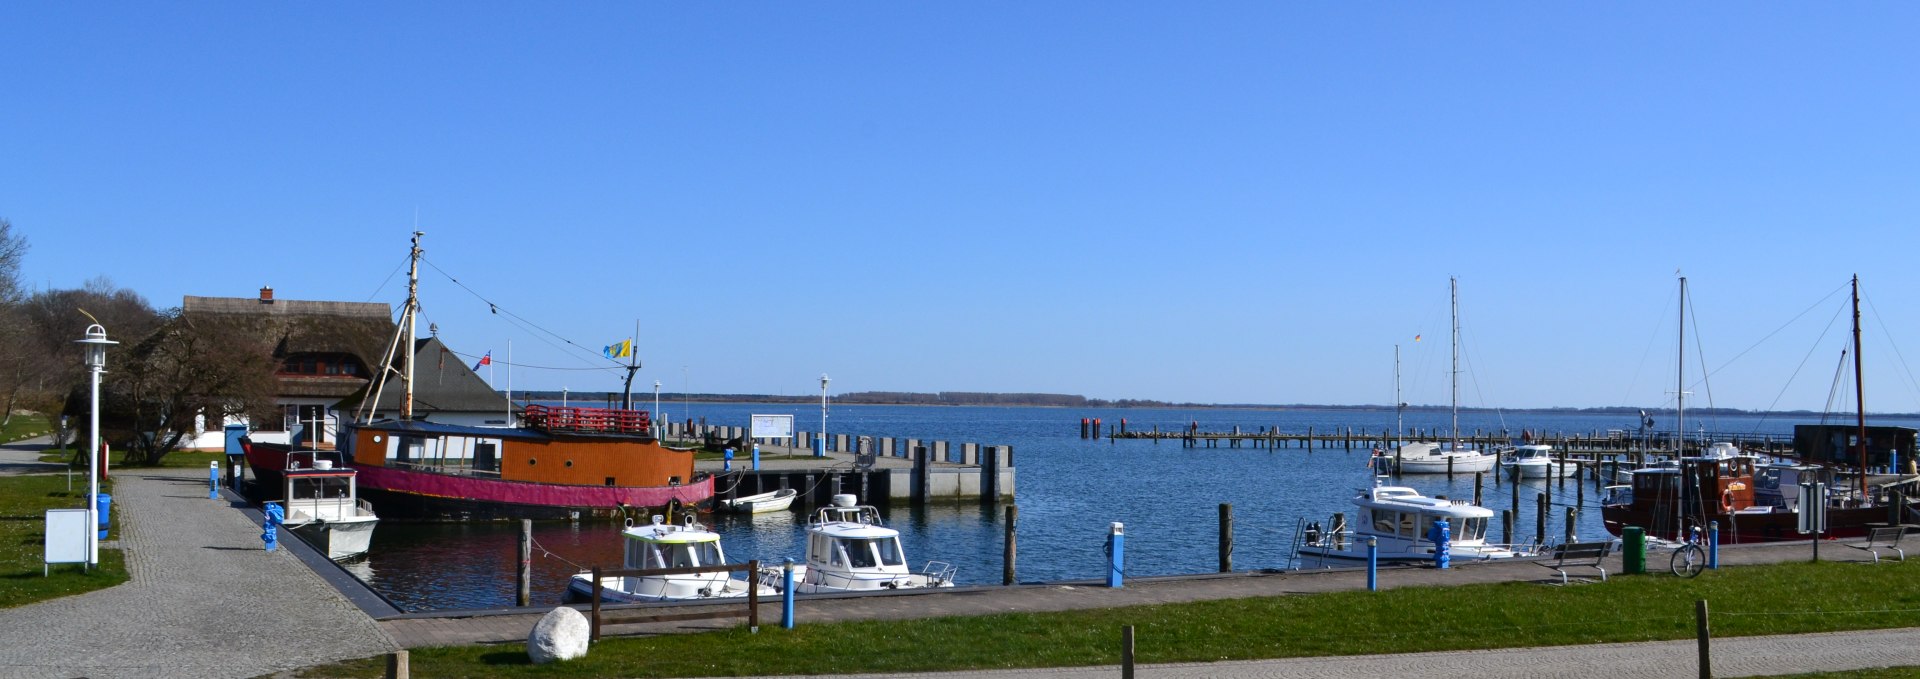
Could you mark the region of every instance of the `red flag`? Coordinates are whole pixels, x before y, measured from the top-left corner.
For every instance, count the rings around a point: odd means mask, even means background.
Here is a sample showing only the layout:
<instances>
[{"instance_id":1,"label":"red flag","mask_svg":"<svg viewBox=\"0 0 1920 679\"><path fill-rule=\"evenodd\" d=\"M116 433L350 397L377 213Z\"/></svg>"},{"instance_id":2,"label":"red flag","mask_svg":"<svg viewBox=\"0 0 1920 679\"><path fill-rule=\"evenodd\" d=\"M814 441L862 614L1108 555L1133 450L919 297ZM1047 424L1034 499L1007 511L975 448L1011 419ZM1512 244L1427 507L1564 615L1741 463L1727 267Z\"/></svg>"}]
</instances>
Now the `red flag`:
<instances>
[{"instance_id":1,"label":"red flag","mask_svg":"<svg viewBox=\"0 0 1920 679\"><path fill-rule=\"evenodd\" d=\"M477 371L479 367L486 366L491 364L491 354L490 349L476 364L473 369Z\"/></svg>"}]
</instances>

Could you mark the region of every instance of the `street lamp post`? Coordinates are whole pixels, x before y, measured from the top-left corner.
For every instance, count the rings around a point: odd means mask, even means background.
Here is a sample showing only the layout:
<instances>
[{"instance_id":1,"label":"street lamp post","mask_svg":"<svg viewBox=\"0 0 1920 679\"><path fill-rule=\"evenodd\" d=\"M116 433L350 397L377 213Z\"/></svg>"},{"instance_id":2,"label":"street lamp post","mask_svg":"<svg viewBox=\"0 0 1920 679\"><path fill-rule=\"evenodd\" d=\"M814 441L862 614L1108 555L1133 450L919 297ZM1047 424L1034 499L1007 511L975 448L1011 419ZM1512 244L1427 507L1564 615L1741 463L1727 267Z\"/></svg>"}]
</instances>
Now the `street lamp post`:
<instances>
[{"instance_id":1,"label":"street lamp post","mask_svg":"<svg viewBox=\"0 0 1920 679\"><path fill-rule=\"evenodd\" d=\"M655 430L654 434L657 439L662 433L658 422L660 415L660 400L661 382L657 379L654 384L654 408L650 421Z\"/></svg>"},{"instance_id":2,"label":"street lamp post","mask_svg":"<svg viewBox=\"0 0 1920 679\"><path fill-rule=\"evenodd\" d=\"M828 386L830 381L829 376L823 373L820 380L822 390L821 399L821 420L820 435L816 450L816 457L825 457L826 446L828 406Z\"/></svg>"},{"instance_id":3,"label":"street lamp post","mask_svg":"<svg viewBox=\"0 0 1920 679\"><path fill-rule=\"evenodd\" d=\"M117 343L107 339L106 331L101 325L93 324L86 329L84 338L75 342L83 345L84 362L89 371L91 405L89 450L89 487L87 507L88 567L98 565L98 505L99 487L98 458L100 446L100 416L99 397L101 376L104 372L106 347Z\"/></svg>"}]
</instances>

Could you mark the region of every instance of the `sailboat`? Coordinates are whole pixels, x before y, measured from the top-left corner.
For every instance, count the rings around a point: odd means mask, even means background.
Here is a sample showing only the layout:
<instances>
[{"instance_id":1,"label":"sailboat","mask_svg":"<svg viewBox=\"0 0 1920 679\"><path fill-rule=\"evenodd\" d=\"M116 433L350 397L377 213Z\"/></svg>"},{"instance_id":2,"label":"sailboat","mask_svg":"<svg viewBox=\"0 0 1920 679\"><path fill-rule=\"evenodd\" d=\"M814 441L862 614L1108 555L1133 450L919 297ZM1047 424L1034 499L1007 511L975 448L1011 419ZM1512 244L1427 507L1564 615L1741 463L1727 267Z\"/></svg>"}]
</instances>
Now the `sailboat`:
<instances>
[{"instance_id":1,"label":"sailboat","mask_svg":"<svg viewBox=\"0 0 1920 679\"><path fill-rule=\"evenodd\" d=\"M1852 280L1853 342L1858 434L1852 441L1858 450L1861 476L1855 488L1834 486L1834 469L1803 463L1764 463L1759 457L1730 451L1728 444L1715 443L1696 455L1686 455L1684 431L1684 375L1676 401L1677 459L1673 465L1638 470L1629 475L1630 485L1611 486L1602 505L1603 524L1611 534L1620 535L1626 526L1645 527L1649 535L1682 539L1690 529L1704 529L1709 522L1718 522L1723 542L1735 543L1807 539L1798 531L1799 513L1813 502L1822 504L1827 518L1826 536L1838 538L1861 537L1875 524L1899 524L1914 512L1912 503L1893 491L1891 487L1916 480L1911 478L1881 485L1876 494L1867 482L1869 440L1859 382L1861 373L1858 276ZM1802 497L1803 484L1823 483L1830 491L1825 498ZM1685 316L1686 278L1680 278L1682 320Z\"/></svg>"},{"instance_id":2,"label":"sailboat","mask_svg":"<svg viewBox=\"0 0 1920 679\"><path fill-rule=\"evenodd\" d=\"M1459 340L1458 298L1457 278L1450 278L1452 321L1452 399L1452 444L1445 448L1434 442L1402 443L1393 454L1398 461L1400 472L1405 474L1438 473L1471 473L1491 471L1499 459L1497 455L1461 448L1459 440L1458 410ZM1396 403L1398 403L1398 355L1396 350Z\"/></svg>"}]
</instances>

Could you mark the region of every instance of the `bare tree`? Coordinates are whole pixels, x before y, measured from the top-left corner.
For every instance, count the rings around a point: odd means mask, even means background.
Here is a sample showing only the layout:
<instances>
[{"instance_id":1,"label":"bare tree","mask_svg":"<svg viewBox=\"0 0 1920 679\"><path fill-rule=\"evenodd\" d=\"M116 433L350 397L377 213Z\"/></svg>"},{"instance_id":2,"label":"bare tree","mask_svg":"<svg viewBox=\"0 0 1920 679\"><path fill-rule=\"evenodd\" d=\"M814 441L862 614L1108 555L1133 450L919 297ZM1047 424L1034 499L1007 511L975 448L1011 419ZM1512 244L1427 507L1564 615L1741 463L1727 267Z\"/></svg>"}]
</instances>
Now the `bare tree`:
<instances>
[{"instance_id":1,"label":"bare tree","mask_svg":"<svg viewBox=\"0 0 1920 679\"><path fill-rule=\"evenodd\" d=\"M259 338L198 326L174 308L163 314L164 322L128 350L125 365L113 383L113 398L102 408L113 414L111 427L103 421L103 427L127 445L127 463L156 465L197 429L197 419L203 415L212 422L227 414L259 415L272 410L276 384L271 346Z\"/></svg>"}]
</instances>

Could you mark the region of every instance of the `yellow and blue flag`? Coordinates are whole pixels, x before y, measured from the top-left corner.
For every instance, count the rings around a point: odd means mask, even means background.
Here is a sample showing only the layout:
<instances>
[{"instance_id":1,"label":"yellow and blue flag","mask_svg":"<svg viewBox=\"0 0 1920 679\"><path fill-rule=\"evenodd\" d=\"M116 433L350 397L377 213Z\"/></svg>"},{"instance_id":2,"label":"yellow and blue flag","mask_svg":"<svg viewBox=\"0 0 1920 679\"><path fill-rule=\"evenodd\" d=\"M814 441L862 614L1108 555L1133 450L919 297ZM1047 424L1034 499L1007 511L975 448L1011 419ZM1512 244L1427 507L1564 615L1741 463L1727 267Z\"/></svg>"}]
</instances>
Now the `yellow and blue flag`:
<instances>
[{"instance_id":1,"label":"yellow and blue flag","mask_svg":"<svg viewBox=\"0 0 1920 679\"><path fill-rule=\"evenodd\" d=\"M603 353L607 358L614 359L630 357L632 354L632 339L626 339L608 346L603 349Z\"/></svg>"}]
</instances>

